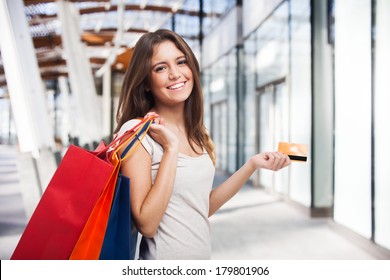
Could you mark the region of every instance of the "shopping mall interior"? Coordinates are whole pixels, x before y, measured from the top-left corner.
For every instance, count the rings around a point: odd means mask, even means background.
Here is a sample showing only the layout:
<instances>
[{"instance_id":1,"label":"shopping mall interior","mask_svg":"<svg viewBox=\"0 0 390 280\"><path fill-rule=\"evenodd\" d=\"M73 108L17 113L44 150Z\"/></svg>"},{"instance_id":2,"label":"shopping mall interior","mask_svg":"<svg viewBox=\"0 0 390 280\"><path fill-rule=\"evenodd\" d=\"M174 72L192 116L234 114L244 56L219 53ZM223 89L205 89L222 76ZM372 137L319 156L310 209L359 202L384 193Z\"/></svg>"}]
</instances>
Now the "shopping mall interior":
<instances>
[{"instance_id":1,"label":"shopping mall interior","mask_svg":"<svg viewBox=\"0 0 390 280\"><path fill-rule=\"evenodd\" d=\"M390 100L390 0L71 0L0 0L0 258L8 259L69 145L76 145L92 151L102 140L111 141L116 124L116 114L124 76L137 41L143 34L160 29L170 29L182 36L194 52L199 62L204 99L204 121L216 148L216 182L230 176L256 153L278 150L278 142L306 144L308 148L307 161L294 163L279 172L257 170L239 194L211 219L213 258L329 259L390 259L390 174L387 160L390 156L390 111L388 107ZM290 229L297 241L290 240L285 229ZM245 229L245 235L231 243ZM238 222L239 229L231 220Z\"/></svg>"}]
</instances>

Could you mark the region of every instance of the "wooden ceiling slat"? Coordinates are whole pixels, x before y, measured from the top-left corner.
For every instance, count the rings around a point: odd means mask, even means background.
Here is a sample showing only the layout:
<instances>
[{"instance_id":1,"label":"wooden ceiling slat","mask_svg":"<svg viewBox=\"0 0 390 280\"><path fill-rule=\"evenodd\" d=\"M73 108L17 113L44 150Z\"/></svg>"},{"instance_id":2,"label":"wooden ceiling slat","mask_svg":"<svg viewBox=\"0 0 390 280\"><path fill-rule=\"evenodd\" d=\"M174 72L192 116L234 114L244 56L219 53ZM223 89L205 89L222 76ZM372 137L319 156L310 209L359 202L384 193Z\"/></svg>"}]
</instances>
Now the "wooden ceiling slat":
<instances>
[{"instance_id":1,"label":"wooden ceiling slat","mask_svg":"<svg viewBox=\"0 0 390 280\"><path fill-rule=\"evenodd\" d=\"M61 66L66 65L66 61L63 59L52 59L54 60L50 60L42 61L38 62L39 67L42 68L46 67Z\"/></svg>"},{"instance_id":2,"label":"wooden ceiling slat","mask_svg":"<svg viewBox=\"0 0 390 280\"><path fill-rule=\"evenodd\" d=\"M49 36L33 37L33 43L35 48L50 47L58 46L62 44L62 41L61 36L57 35L47 35Z\"/></svg>"},{"instance_id":3,"label":"wooden ceiling slat","mask_svg":"<svg viewBox=\"0 0 390 280\"><path fill-rule=\"evenodd\" d=\"M88 44L89 45L104 45L107 43L111 43L113 39L115 34L114 33L110 34L106 33L100 33L84 32L82 35L82 40Z\"/></svg>"}]
</instances>

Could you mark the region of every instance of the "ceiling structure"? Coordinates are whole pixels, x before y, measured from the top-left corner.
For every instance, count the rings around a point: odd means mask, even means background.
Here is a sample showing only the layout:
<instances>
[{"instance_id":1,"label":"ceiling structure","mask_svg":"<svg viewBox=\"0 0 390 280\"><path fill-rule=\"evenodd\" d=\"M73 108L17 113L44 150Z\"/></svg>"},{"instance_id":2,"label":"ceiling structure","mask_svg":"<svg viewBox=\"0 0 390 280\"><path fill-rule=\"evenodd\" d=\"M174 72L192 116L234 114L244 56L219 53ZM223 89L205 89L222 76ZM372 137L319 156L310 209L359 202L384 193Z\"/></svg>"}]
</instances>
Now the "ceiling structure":
<instances>
[{"instance_id":1,"label":"ceiling structure","mask_svg":"<svg viewBox=\"0 0 390 280\"><path fill-rule=\"evenodd\" d=\"M113 71L125 72L131 56L133 47L135 43L142 34L161 28L168 28L174 30L185 38L189 44L198 44L202 38L236 2L232 0L205 1L200 0L69 0L79 12L79 18L81 33L81 40L85 43L88 57L91 63L92 70L96 74L105 65L109 64ZM44 80L53 80L60 76L68 76L66 60L64 56L61 34L61 23L58 17L58 7L55 0L24 0L25 13L29 26L41 75ZM0 54L0 87L6 86L5 74Z\"/></svg>"}]
</instances>

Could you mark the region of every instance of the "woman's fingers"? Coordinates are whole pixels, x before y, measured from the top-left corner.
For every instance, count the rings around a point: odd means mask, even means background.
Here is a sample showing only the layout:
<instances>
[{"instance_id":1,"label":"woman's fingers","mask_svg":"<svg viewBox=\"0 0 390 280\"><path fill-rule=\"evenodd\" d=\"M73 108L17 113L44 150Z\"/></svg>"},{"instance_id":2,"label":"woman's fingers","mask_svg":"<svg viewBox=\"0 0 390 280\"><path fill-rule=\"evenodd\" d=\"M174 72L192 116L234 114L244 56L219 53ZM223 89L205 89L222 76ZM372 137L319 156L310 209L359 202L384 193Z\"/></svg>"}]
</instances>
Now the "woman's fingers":
<instances>
[{"instance_id":1,"label":"woman's fingers","mask_svg":"<svg viewBox=\"0 0 390 280\"><path fill-rule=\"evenodd\" d=\"M159 120L151 125L149 131L149 135L156 141L164 148L164 150L172 148L178 148L179 145L177 136L168 128L165 125L165 120L161 117Z\"/></svg>"},{"instance_id":2,"label":"woman's fingers","mask_svg":"<svg viewBox=\"0 0 390 280\"><path fill-rule=\"evenodd\" d=\"M290 164L290 160L288 156L283 154L279 152L267 152L263 155L266 157L264 157L266 161L266 166L265 168L275 171L277 171L289 165Z\"/></svg>"},{"instance_id":3,"label":"woman's fingers","mask_svg":"<svg viewBox=\"0 0 390 280\"><path fill-rule=\"evenodd\" d=\"M288 165L289 165L289 157L286 155L279 152L275 152L277 153L277 157L278 159L276 163L276 167L275 165L276 170L279 170L283 168Z\"/></svg>"},{"instance_id":4,"label":"woman's fingers","mask_svg":"<svg viewBox=\"0 0 390 280\"><path fill-rule=\"evenodd\" d=\"M150 117L154 117L156 122L157 119L158 121L159 115L155 112L148 112L144 117L144 119L146 119Z\"/></svg>"}]
</instances>

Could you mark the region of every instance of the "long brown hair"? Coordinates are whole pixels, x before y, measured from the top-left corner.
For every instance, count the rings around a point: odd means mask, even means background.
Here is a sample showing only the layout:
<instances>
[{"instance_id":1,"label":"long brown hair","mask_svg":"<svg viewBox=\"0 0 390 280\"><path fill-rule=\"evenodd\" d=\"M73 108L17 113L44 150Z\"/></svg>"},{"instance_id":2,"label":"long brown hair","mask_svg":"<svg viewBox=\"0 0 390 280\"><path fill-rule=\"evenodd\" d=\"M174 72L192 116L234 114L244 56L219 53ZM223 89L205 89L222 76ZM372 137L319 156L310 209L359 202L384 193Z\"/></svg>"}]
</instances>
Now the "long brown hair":
<instances>
[{"instance_id":1,"label":"long brown hair","mask_svg":"<svg viewBox=\"0 0 390 280\"><path fill-rule=\"evenodd\" d=\"M215 165L215 156L214 145L204 125L204 121L203 116L204 112L203 108L204 104L203 95L200 78L200 69L199 64L194 54L189 46L179 35L172 31L164 29L161 29L154 32L150 32L143 35L138 41L135 46L130 63L124 77L116 119L117 121L117 126L114 132L118 132L122 125L129 120L136 118L143 117L154 107L155 103L152 93L146 91L149 87L148 75L151 69L151 61L155 47L165 41L172 41L178 49L185 54L188 65L193 74L194 84L192 92L188 99L185 102L184 114L186 131L191 148L195 151L193 143L201 147L204 147Z\"/></svg>"}]
</instances>

